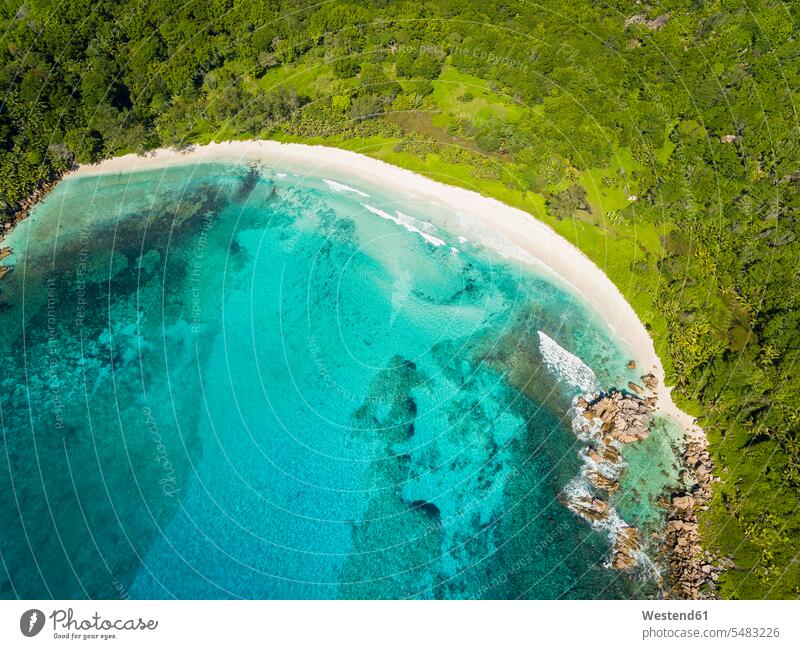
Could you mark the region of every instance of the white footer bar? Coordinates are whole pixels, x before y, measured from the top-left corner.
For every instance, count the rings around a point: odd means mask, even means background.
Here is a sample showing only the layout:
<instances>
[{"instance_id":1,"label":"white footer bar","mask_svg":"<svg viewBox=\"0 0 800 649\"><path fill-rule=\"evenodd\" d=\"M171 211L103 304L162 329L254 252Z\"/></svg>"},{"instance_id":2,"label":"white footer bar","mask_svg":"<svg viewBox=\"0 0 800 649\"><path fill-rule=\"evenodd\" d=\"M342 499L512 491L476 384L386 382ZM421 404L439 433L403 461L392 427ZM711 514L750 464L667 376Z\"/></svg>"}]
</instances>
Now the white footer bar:
<instances>
[{"instance_id":1,"label":"white footer bar","mask_svg":"<svg viewBox=\"0 0 800 649\"><path fill-rule=\"evenodd\" d=\"M98 642L112 647L187 648L191 643L235 649L253 646L368 649L486 648L525 647L626 647L630 646L739 647L800 647L800 601L698 602L522 602L419 602L363 602L109 601L84 602L0 601L0 647L88 646Z\"/></svg>"}]
</instances>

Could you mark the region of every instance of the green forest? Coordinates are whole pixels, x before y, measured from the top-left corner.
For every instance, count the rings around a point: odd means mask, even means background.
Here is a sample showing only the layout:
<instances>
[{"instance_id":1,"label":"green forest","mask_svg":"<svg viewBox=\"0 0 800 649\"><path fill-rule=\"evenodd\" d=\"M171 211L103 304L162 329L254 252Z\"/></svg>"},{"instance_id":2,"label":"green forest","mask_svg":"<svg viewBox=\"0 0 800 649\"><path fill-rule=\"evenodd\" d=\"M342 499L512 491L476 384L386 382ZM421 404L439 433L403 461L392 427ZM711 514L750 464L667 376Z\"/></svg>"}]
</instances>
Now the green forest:
<instances>
[{"instance_id":1,"label":"green forest","mask_svg":"<svg viewBox=\"0 0 800 649\"><path fill-rule=\"evenodd\" d=\"M732 598L795 598L800 591L800 367L800 135L796 99L800 99L800 4L775 0L541 1L499 0L329 0L4 0L0 9L0 216L9 223L30 194L74 165L127 153L234 139L262 138L325 144L356 150L448 183L468 187L525 210L549 224L588 254L620 288L652 333L677 400L707 430L720 481L702 524L705 547L732 556L736 565L720 579L721 596Z\"/></svg>"}]
</instances>

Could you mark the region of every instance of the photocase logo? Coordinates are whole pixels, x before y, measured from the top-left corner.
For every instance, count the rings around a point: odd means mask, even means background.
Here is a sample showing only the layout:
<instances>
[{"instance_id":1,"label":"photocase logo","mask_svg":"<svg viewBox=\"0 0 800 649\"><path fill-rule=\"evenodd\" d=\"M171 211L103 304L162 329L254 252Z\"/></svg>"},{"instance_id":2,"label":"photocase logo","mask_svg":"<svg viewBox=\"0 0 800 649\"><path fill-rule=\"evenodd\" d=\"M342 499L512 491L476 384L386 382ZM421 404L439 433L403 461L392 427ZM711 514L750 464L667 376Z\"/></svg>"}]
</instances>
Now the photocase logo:
<instances>
[{"instance_id":1,"label":"photocase logo","mask_svg":"<svg viewBox=\"0 0 800 649\"><path fill-rule=\"evenodd\" d=\"M158 627L160 621L153 619L145 619L141 617L125 618L106 618L96 611L89 617L76 617L72 608L66 609L55 609L47 616L51 621L55 639L101 639L105 640L117 637L117 632L155 631ZM29 609L20 616L20 629L22 634L27 637L33 637L41 632L46 622L46 615L40 609Z\"/></svg>"},{"instance_id":2,"label":"photocase logo","mask_svg":"<svg viewBox=\"0 0 800 649\"><path fill-rule=\"evenodd\" d=\"M41 610L35 609L31 609L24 612L20 619L20 629L23 635L27 637L32 637L37 635L42 629L45 623L45 615Z\"/></svg>"}]
</instances>

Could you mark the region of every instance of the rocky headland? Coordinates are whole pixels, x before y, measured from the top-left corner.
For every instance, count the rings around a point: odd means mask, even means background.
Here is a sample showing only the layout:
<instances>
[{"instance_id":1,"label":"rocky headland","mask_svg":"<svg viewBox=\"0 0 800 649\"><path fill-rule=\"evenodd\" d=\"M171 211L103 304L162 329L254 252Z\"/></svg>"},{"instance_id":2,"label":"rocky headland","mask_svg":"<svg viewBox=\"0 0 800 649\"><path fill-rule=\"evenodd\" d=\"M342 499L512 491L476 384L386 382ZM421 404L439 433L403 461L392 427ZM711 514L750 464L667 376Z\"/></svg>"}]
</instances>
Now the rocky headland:
<instances>
[{"instance_id":1,"label":"rocky headland","mask_svg":"<svg viewBox=\"0 0 800 649\"><path fill-rule=\"evenodd\" d=\"M16 225L27 217L31 208L45 197L57 184L63 176L62 174L50 180L42 182L27 199L12 204L0 203L0 214L2 218L0 225L0 261L11 254L12 250L4 245L5 236L13 230ZM2 265L0 269L0 279L13 270L11 266Z\"/></svg>"},{"instance_id":2,"label":"rocky headland","mask_svg":"<svg viewBox=\"0 0 800 649\"><path fill-rule=\"evenodd\" d=\"M619 516L610 502L611 496L620 489L619 477L626 466L620 452L621 445L644 440L649 434L655 403L655 399L643 397L644 389L634 383L637 389L630 392L613 389L590 400L581 396L573 402L576 414L573 424L578 435L589 443L580 453L584 461L581 477L572 482L565 493L566 506L575 513L595 526L607 528L612 534L612 549L608 565L614 569L631 570L640 564L642 545L641 533L637 528L627 525Z\"/></svg>"},{"instance_id":3,"label":"rocky headland","mask_svg":"<svg viewBox=\"0 0 800 649\"><path fill-rule=\"evenodd\" d=\"M685 482L690 485L687 489L672 494L662 502L668 511L662 549L667 565L665 596L682 599L716 599L719 575L727 568L733 567L732 560L702 549L698 526L698 512L708 509L712 493L712 484L720 479L713 476L713 463L703 438L686 439L683 455Z\"/></svg>"},{"instance_id":4,"label":"rocky headland","mask_svg":"<svg viewBox=\"0 0 800 649\"><path fill-rule=\"evenodd\" d=\"M594 397L578 397L574 403L575 414L574 430L588 444L581 452L584 462L581 476L584 482L574 481L565 493L566 507L596 527L605 527L611 531L612 545L608 567L620 570L632 570L638 566L643 557L643 542L640 530L625 523L617 514L611 501L613 494L620 489L620 475L626 466L619 452L623 445L639 442L647 438L658 401L652 393L658 388L658 380L652 373L640 376L641 384L629 382L626 390L611 389ZM659 580L662 595L667 598L694 599L715 598L719 574L730 565L730 561L702 549L698 525L698 512L708 508L713 483L718 479L713 476L713 465L704 437L687 433L682 450L683 467L681 474L685 488L662 498L666 521L660 552L667 571ZM632 360L627 368L636 368Z\"/></svg>"}]
</instances>

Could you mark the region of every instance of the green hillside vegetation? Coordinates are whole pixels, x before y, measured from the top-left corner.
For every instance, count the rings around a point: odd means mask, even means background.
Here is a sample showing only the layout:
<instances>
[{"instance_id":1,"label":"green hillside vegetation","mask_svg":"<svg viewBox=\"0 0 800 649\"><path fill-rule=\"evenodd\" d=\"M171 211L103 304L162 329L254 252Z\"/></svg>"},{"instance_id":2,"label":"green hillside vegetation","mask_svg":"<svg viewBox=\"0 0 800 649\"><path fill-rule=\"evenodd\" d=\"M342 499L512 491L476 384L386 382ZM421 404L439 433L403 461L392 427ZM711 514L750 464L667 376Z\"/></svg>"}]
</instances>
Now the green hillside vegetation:
<instances>
[{"instance_id":1,"label":"green hillside vegetation","mask_svg":"<svg viewBox=\"0 0 800 649\"><path fill-rule=\"evenodd\" d=\"M720 592L729 598L796 597L800 594L800 393L795 375L800 347L800 150L796 101L800 84L799 4L767 0L665 0L651 5L620 1L443 0L410 2L234 0L9 0L0 7L0 210L7 221L36 187L74 164L157 147L256 137L326 144L356 150L445 182L474 189L532 213L581 248L616 282L653 334L681 406L698 415L711 440L721 482L704 522L704 544L733 556L737 567L724 575Z\"/></svg>"}]
</instances>

